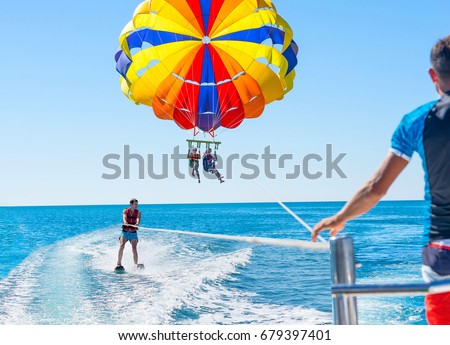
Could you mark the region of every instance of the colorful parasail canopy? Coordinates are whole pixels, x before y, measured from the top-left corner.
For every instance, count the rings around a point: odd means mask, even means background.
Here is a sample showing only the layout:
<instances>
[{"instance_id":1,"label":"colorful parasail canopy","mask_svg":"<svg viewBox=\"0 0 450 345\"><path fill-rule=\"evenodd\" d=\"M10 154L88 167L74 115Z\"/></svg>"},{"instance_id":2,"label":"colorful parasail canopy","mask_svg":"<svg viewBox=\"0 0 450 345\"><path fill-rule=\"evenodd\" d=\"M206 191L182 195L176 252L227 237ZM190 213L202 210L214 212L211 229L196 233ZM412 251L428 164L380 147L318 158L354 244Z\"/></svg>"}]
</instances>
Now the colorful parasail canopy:
<instances>
[{"instance_id":1,"label":"colorful parasail canopy","mask_svg":"<svg viewBox=\"0 0 450 345\"><path fill-rule=\"evenodd\" d=\"M270 0L146 0L137 7L133 18L124 29L119 38L120 49L116 54L117 71L121 74L121 87L126 96L137 104L144 104L152 107L157 118L175 121L181 129L208 132L213 136L218 127L235 128L241 124L244 118L256 118L262 114L266 105L276 100L280 100L292 89L295 76L294 68L297 64L298 47L293 40L293 32L289 25L278 13Z\"/></svg>"}]
</instances>

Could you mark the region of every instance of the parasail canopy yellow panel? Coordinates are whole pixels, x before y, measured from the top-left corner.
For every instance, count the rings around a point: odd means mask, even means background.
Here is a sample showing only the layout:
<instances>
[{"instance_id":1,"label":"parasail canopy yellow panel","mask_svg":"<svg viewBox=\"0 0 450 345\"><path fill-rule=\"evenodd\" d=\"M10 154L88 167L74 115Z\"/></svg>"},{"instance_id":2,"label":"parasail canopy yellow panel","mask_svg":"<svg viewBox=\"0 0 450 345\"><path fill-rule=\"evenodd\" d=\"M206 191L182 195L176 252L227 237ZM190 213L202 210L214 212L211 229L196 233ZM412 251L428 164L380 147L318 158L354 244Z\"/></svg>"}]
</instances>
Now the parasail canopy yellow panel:
<instances>
[{"instance_id":1,"label":"parasail canopy yellow panel","mask_svg":"<svg viewBox=\"0 0 450 345\"><path fill-rule=\"evenodd\" d=\"M245 118L258 118L263 112L266 104L282 99L293 87L297 62L298 47L293 38L293 33L288 23L278 14L274 5L268 0L146 0L137 7L132 20L126 25L119 38L120 48L115 57L117 70L120 74L121 87L126 96L135 103L151 106L157 118L174 121L181 129L207 132L214 136L214 131L221 127L232 129L238 127Z\"/></svg>"}]
</instances>

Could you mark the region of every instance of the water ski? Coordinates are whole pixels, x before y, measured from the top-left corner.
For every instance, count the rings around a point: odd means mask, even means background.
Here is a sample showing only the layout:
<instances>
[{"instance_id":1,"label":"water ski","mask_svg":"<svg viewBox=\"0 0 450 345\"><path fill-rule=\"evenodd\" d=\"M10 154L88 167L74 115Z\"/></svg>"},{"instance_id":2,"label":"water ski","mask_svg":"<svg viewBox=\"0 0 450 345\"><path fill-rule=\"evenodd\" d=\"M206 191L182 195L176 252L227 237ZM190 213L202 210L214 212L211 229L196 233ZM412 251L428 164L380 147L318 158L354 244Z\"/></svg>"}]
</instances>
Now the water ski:
<instances>
[{"instance_id":1,"label":"water ski","mask_svg":"<svg viewBox=\"0 0 450 345\"><path fill-rule=\"evenodd\" d=\"M136 269L139 270L144 270L145 268L144 264L137 264Z\"/></svg>"},{"instance_id":2,"label":"water ski","mask_svg":"<svg viewBox=\"0 0 450 345\"><path fill-rule=\"evenodd\" d=\"M121 273L125 273L125 269L124 267L120 265L121 266L116 266L116 268L114 270L115 272L121 274Z\"/></svg>"}]
</instances>

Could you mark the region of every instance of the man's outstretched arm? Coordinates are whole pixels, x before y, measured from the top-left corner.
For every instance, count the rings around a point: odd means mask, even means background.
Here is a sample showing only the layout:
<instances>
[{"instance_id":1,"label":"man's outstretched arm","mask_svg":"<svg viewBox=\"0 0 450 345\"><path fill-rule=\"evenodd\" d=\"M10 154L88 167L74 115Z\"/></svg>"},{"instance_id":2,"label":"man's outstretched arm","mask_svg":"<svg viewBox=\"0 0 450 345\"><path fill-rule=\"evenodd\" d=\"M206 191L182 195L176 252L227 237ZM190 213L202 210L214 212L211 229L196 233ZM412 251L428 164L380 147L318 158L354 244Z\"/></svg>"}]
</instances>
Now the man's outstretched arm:
<instances>
[{"instance_id":1,"label":"man's outstretched arm","mask_svg":"<svg viewBox=\"0 0 450 345\"><path fill-rule=\"evenodd\" d=\"M374 207L387 192L390 187L409 162L403 158L399 157L390 152L384 160L381 165L375 173L356 193L336 215L322 220L314 227L312 234L312 241L316 241L319 232L330 229L330 235L334 236L345 227L346 222L367 212Z\"/></svg>"}]
</instances>

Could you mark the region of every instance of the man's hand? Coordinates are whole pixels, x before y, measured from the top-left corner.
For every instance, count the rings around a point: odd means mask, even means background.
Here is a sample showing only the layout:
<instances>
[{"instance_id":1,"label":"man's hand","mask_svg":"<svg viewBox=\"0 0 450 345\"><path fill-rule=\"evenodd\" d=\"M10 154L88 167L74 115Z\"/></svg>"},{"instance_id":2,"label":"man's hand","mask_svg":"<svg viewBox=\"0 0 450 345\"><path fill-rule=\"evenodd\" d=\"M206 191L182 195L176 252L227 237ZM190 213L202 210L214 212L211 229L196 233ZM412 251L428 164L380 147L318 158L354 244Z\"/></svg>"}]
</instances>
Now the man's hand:
<instances>
[{"instance_id":1,"label":"man's hand","mask_svg":"<svg viewBox=\"0 0 450 345\"><path fill-rule=\"evenodd\" d=\"M334 215L334 216L327 218L323 219L317 224L315 226L312 233L311 238L313 242L316 242L318 237L319 233L320 232L324 230L330 229L330 234L331 236L335 236L337 234L344 228L346 224L338 215Z\"/></svg>"},{"instance_id":2,"label":"man's hand","mask_svg":"<svg viewBox=\"0 0 450 345\"><path fill-rule=\"evenodd\" d=\"M346 222L363 214L373 208L386 193L395 180L407 165L408 161L391 153L389 153L373 176L366 182L336 215L322 220L314 227L311 238L315 242L320 231L330 229L330 235L334 236L340 232L345 226Z\"/></svg>"}]
</instances>

